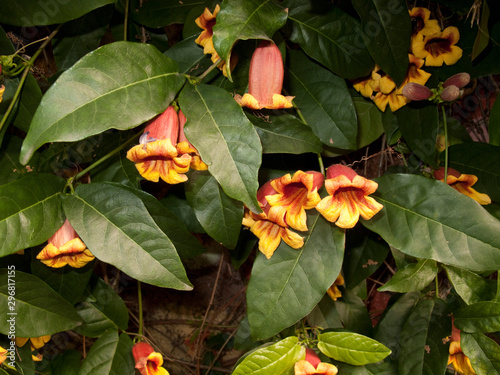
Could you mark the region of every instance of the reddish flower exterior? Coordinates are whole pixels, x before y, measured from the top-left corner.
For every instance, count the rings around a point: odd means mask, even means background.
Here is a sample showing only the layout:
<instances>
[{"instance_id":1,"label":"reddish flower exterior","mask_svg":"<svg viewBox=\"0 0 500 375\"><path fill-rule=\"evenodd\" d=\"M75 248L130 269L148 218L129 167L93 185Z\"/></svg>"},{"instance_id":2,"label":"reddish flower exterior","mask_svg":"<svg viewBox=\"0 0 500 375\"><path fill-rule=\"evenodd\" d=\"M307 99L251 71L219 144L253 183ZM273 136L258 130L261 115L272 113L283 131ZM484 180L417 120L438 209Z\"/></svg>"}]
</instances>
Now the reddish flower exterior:
<instances>
[{"instance_id":1,"label":"reddish flower exterior","mask_svg":"<svg viewBox=\"0 0 500 375\"><path fill-rule=\"evenodd\" d=\"M454 370L460 374L467 375L475 375L476 373L472 367L470 360L462 351L460 341L461 341L460 334L461 331L455 327L452 319L452 332L450 345L449 350L449 356L448 365L453 365Z\"/></svg>"},{"instance_id":2,"label":"reddish flower exterior","mask_svg":"<svg viewBox=\"0 0 500 375\"><path fill-rule=\"evenodd\" d=\"M139 371L141 375L169 375L169 372L165 368L161 367L163 363L163 359L160 353L155 352L153 348L148 344L144 342L140 342L135 344L132 351L136 365L135 366Z\"/></svg>"},{"instance_id":3,"label":"reddish flower exterior","mask_svg":"<svg viewBox=\"0 0 500 375\"><path fill-rule=\"evenodd\" d=\"M476 183L478 179L477 176L473 175L462 174L456 170L452 168L448 168L447 184L459 192L470 197L482 205L486 205L491 203L490 197L486 194L477 192L477 191L471 187ZM435 171L434 172L434 178L443 182L444 182L444 167L442 167Z\"/></svg>"},{"instance_id":4,"label":"reddish flower exterior","mask_svg":"<svg viewBox=\"0 0 500 375\"><path fill-rule=\"evenodd\" d=\"M334 365L327 363L322 362L316 353L312 349L306 348L306 358L300 361L295 364L294 369L295 375L335 375L338 373L338 369Z\"/></svg>"}]
</instances>

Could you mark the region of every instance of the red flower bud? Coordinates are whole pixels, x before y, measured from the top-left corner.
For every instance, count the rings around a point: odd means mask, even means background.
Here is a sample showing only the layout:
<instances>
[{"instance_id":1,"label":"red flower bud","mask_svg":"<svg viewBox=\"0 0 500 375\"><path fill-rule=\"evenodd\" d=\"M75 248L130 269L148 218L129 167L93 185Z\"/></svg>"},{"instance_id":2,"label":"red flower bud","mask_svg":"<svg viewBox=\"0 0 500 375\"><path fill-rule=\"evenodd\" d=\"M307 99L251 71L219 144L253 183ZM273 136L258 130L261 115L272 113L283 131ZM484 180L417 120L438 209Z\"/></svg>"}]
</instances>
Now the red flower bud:
<instances>
[{"instance_id":1,"label":"red flower bud","mask_svg":"<svg viewBox=\"0 0 500 375\"><path fill-rule=\"evenodd\" d=\"M457 99L460 95L460 89L456 86L452 85L447 87L441 92L440 97L443 101L453 101Z\"/></svg>"},{"instance_id":2,"label":"red flower bud","mask_svg":"<svg viewBox=\"0 0 500 375\"><path fill-rule=\"evenodd\" d=\"M414 82L410 82L404 86L402 90L402 94L407 98L414 101L419 101L428 99L432 94L431 90L425 86L422 85Z\"/></svg>"},{"instance_id":3,"label":"red flower bud","mask_svg":"<svg viewBox=\"0 0 500 375\"><path fill-rule=\"evenodd\" d=\"M467 85L470 81L470 76L469 74L464 72L465 73L460 73L456 74L451 77L450 77L443 83L443 87L446 88L449 86L455 86L459 88L461 88Z\"/></svg>"}]
</instances>

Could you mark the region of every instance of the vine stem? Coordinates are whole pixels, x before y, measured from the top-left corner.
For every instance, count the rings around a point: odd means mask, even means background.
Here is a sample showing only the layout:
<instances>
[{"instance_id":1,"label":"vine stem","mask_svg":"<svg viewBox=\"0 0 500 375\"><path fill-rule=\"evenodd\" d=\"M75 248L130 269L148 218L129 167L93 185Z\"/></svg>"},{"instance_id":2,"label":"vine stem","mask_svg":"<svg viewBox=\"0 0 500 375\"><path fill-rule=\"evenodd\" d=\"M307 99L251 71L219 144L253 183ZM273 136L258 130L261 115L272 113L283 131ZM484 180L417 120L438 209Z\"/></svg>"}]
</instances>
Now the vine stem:
<instances>
[{"instance_id":1,"label":"vine stem","mask_svg":"<svg viewBox=\"0 0 500 375\"><path fill-rule=\"evenodd\" d=\"M216 62L211 65L208 69L197 77L198 80L201 81L212 71L223 61L222 58L219 58Z\"/></svg>"},{"instance_id":2,"label":"vine stem","mask_svg":"<svg viewBox=\"0 0 500 375\"><path fill-rule=\"evenodd\" d=\"M58 32L62 26L62 24L60 24L46 39L40 46L29 61L27 62L20 80L19 84L13 97L5 113L0 122L0 131L1 131L18 100L25 81L28 75L31 68L38 57L43 50Z\"/></svg>"},{"instance_id":3,"label":"vine stem","mask_svg":"<svg viewBox=\"0 0 500 375\"><path fill-rule=\"evenodd\" d=\"M442 107L443 121L444 134L445 142L445 163L444 170L445 168L444 175L444 183L447 184L448 168L448 163L449 159L448 152L448 134L447 127L446 112L444 108L445 107Z\"/></svg>"},{"instance_id":4,"label":"vine stem","mask_svg":"<svg viewBox=\"0 0 500 375\"><path fill-rule=\"evenodd\" d=\"M142 294L141 283L138 279L137 281L138 293L138 304L139 318L139 322L138 333L139 337L142 337L143 335L143 317L142 298Z\"/></svg>"},{"instance_id":5,"label":"vine stem","mask_svg":"<svg viewBox=\"0 0 500 375\"><path fill-rule=\"evenodd\" d=\"M129 0L126 0L125 2L125 6L124 25L124 32L123 37L124 41L127 41L128 27L129 8Z\"/></svg>"}]
</instances>

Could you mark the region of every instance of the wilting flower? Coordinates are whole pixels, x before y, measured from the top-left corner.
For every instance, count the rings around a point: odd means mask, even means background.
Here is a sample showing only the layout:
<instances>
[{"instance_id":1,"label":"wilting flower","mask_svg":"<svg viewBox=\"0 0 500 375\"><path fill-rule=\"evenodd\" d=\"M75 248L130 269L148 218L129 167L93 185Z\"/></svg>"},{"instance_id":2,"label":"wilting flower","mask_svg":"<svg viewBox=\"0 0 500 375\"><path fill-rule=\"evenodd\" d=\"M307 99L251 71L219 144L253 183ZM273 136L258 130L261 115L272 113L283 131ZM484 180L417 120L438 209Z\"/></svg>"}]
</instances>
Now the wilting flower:
<instances>
[{"instance_id":1,"label":"wilting flower","mask_svg":"<svg viewBox=\"0 0 500 375\"><path fill-rule=\"evenodd\" d=\"M363 219L367 220L371 218L384 207L374 199L368 196L376 191L379 185L375 182L358 175L355 171L348 167L340 164L330 166L327 170L327 178L325 182L325 186L329 196L322 199L316 208L328 221L333 222L338 226L342 228L353 228L358 221L360 214Z\"/></svg>"},{"instance_id":2,"label":"wilting flower","mask_svg":"<svg viewBox=\"0 0 500 375\"><path fill-rule=\"evenodd\" d=\"M306 223L307 217L305 210L314 208L319 203L321 199L317 191L323 184L324 179L322 174L314 171L304 172L299 170L292 176L287 174L280 178L272 180L270 183L277 193L272 195L268 195L265 197L271 207L268 214L269 219L285 227L288 225L294 229L302 231L306 231L307 227Z\"/></svg>"},{"instance_id":3,"label":"wilting flower","mask_svg":"<svg viewBox=\"0 0 500 375\"><path fill-rule=\"evenodd\" d=\"M179 117L179 123L180 127L177 148L180 154L189 154L191 157L190 167L195 170L207 170L208 166L202 161L200 156L197 150L187 139L184 132L184 126L187 120L182 111L180 110L178 115Z\"/></svg>"},{"instance_id":4,"label":"wilting flower","mask_svg":"<svg viewBox=\"0 0 500 375\"><path fill-rule=\"evenodd\" d=\"M180 150L177 146L180 126L178 115L173 107L169 106L164 112L150 121L144 130L143 134L139 140L140 144L130 149L127 153L127 158L135 163L137 169L142 176L149 181L158 182L160 178L168 184L175 184L184 182L188 179L185 174L189 169L192 158L189 151L183 145ZM191 149L194 154L197 150Z\"/></svg>"},{"instance_id":5,"label":"wilting flower","mask_svg":"<svg viewBox=\"0 0 500 375\"><path fill-rule=\"evenodd\" d=\"M28 341L29 339L30 343L31 349L32 352L37 350L41 348L51 339L51 335L47 335L43 336L34 338L28 338L16 337L15 341L17 346L19 347L23 347ZM42 360L43 356L39 353L37 354L32 354L32 357L33 361L37 361L38 362Z\"/></svg>"},{"instance_id":6,"label":"wilting flower","mask_svg":"<svg viewBox=\"0 0 500 375\"><path fill-rule=\"evenodd\" d=\"M8 351L7 350L0 346L0 364L1 364L6 360Z\"/></svg>"},{"instance_id":7,"label":"wilting flower","mask_svg":"<svg viewBox=\"0 0 500 375\"><path fill-rule=\"evenodd\" d=\"M442 66L444 62L447 65L455 64L462 56L463 50L459 47L455 45L459 40L459 32L457 28L453 26L451 26L439 32L418 38L413 39L411 48L414 55L419 58L425 59L425 66Z\"/></svg>"},{"instance_id":8,"label":"wilting flower","mask_svg":"<svg viewBox=\"0 0 500 375\"><path fill-rule=\"evenodd\" d=\"M271 184L272 180L265 183L257 192L257 199L263 212L259 214L255 214L254 212L247 210L243 219L243 225L249 227L250 231L259 238L259 249L265 256L269 260L283 239L293 249L298 249L302 247L304 243L303 237L289 229L287 223L277 223L268 217L270 206L265 197L270 196L278 193Z\"/></svg>"},{"instance_id":9,"label":"wilting flower","mask_svg":"<svg viewBox=\"0 0 500 375\"><path fill-rule=\"evenodd\" d=\"M486 205L491 203L490 197L486 194L477 192L477 191L471 187L478 181L478 177L474 175L462 174L456 170L452 168L448 168L447 180L447 184L454 188L456 190L463 194L468 196L476 201L482 205ZM434 178L443 182L444 182L444 167L442 167L434 171Z\"/></svg>"},{"instance_id":10,"label":"wilting flower","mask_svg":"<svg viewBox=\"0 0 500 375\"><path fill-rule=\"evenodd\" d=\"M169 375L169 372L165 368L161 367L163 363L163 358L161 354L157 352L147 343L143 342L138 342L140 343L135 344L132 350L136 365L135 366L139 371L141 375Z\"/></svg>"},{"instance_id":11,"label":"wilting flower","mask_svg":"<svg viewBox=\"0 0 500 375\"><path fill-rule=\"evenodd\" d=\"M69 221L66 219L63 225L48 239L48 243L40 252L36 258L49 267L60 268L68 265L75 268L81 268L94 259L93 255L87 248L71 225Z\"/></svg>"},{"instance_id":12,"label":"wilting flower","mask_svg":"<svg viewBox=\"0 0 500 375\"><path fill-rule=\"evenodd\" d=\"M260 109L264 108L271 109L290 108L293 106L292 101L294 97L281 95L284 75L284 67L281 52L274 42L270 41L262 41L254 52L251 60L249 74L249 92L243 95L243 98L239 95L235 95L235 100L242 106L254 109Z\"/></svg>"},{"instance_id":13,"label":"wilting flower","mask_svg":"<svg viewBox=\"0 0 500 375\"><path fill-rule=\"evenodd\" d=\"M430 10L426 8L420 7L413 7L409 12L410 16L413 26L412 34L412 38L417 35L425 36L436 33L441 31L440 27L437 20L430 20Z\"/></svg>"},{"instance_id":14,"label":"wilting flower","mask_svg":"<svg viewBox=\"0 0 500 375\"><path fill-rule=\"evenodd\" d=\"M469 359L463 352L461 348L460 341L460 330L455 327L452 319L452 331L451 340L449 348L449 354L448 365L452 364L455 371L461 374L468 375L472 375L477 374L472 367Z\"/></svg>"},{"instance_id":15,"label":"wilting flower","mask_svg":"<svg viewBox=\"0 0 500 375\"><path fill-rule=\"evenodd\" d=\"M327 291L327 293L331 298L334 302L335 301L342 296L342 294L340 290L339 290L337 286L339 285L340 286L344 285L345 282L343 277L340 273L332 285Z\"/></svg>"},{"instance_id":16,"label":"wilting flower","mask_svg":"<svg viewBox=\"0 0 500 375\"><path fill-rule=\"evenodd\" d=\"M306 350L306 359L296 362L294 367L295 375L311 375L315 374L320 375L335 375L338 373L338 369L332 364L322 362L316 353L312 349L308 348Z\"/></svg>"}]
</instances>

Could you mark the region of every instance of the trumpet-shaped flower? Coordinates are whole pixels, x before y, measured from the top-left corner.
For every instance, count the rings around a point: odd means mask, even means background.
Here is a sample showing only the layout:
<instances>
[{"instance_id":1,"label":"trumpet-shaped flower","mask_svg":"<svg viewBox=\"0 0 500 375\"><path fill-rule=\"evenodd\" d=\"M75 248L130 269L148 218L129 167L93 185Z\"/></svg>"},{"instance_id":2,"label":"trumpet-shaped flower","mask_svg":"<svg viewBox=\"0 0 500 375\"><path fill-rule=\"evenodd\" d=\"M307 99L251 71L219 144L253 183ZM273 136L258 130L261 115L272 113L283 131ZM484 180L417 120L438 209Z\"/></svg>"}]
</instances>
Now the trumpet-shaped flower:
<instances>
[{"instance_id":1,"label":"trumpet-shaped flower","mask_svg":"<svg viewBox=\"0 0 500 375\"><path fill-rule=\"evenodd\" d=\"M413 27L412 34L412 38L418 35L425 36L436 33L441 31L440 27L437 20L430 20L430 15L431 13L429 9L421 7L413 7L409 12Z\"/></svg>"},{"instance_id":2,"label":"trumpet-shaped flower","mask_svg":"<svg viewBox=\"0 0 500 375\"><path fill-rule=\"evenodd\" d=\"M339 274L334 283L327 291L327 293L333 301L335 301L339 298L342 297L342 294L338 287L344 285L345 282L343 276Z\"/></svg>"},{"instance_id":3,"label":"trumpet-shaped flower","mask_svg":"<svg viewBox=\"0 0 500 375\"><path fill-rule=\"evenodd\" d=\"M439 32L418 38L413 38L411 48L414 55L419 58L425 59L425 66L442 66L444 64L449 65L453 65L462 57L463 51L461 48L455 45L460 39L458 28L451 26Z\"/></svg>"},{"instance_id":4,"label":"trumpet-shaped flower","mask_svg":"<svg viewBox=\"0 0 500 375\"><path fill-rule=\"evenodd\" d=\"M317 191L323 184L324 177L321 173L313 171L308 172L298 171L292 176L287 174L280 178L272 180L270 183L277 193L265 197L270 206L268 217L273 221L285 227L288 225L294 229L302 231L307 231L307 225L306 223L307 217L305 210L314 208L319 203L321 199Z\"/></svg>"},{"instance_id":5,"label":"trumpet-shaped flower","mask_svg":"<svg viewBox=\"0 0 500 375\"><path fill-rule=\"evenodd\" d=\"M135 366L139 371L141 375L169 375L169 373L166 369L162 367L163 363L163 358L161 354L154 351L154 349L148 344L144 342L140 342L135 344L132 350L136 365Z\"/></svg>"},{"instance_id":6,"label":"trumpet-shaped flower","mask_svg":"<svg viewBox=\"0 0 500 375\"><path fill-rule=\"evenodd\" d=\"M81 268L94 259L93 255L87 248L71 225L69 221L66 219L63 225L48 239L48 243L40 252L36 258L49 267L60 268L68 265L74 268Z\"/></svg>"},{"instance_id":7,"label":"trumpet-shaped flower","mask_svg":"<svg viewBox=\"0 0 500 375\"><path fill-rule=\"evenodd\" d=\"M185 174L189 169L192 158L187 149L177 147L180 126L178 116L174 108L170 106L162 113L149 122L145 129L143 134L139 140L140 144L130 149L127 153L127 158L135 163L137 169L142 176L149 181L158 182L160 178L168 184L175 184L184 182L188 179Z\"/></svg>"},{"instance_id":8,"label":"trumpet-shaped flower","mask_svg":"<svg viewBox=\"0 0 500 375\"><path fill-rule=\"evenodd\" d=\"M292 101L294 97L281 95L284 75L284 68L281 53L278 47L271 41L262 41L253 53L250 65L249 76L249 92L243 95L243 98L239 95L235 95L235 100L242 106L254 109L260 109L264 108L271 109L290 108L293 106Z\"/></svg>"},{"instance_id":9,"label":"trumpet-shaped flower","mask_svg":"<svg viewBox=\"0 0 500 375\"><path fill-rule=\"evenodd\" d=\"M202 161L198 151L187 139L184 132L184 126L187 120L185 116L180 109L178 116L179 116L179 123L180 127L179 132L179 142L177 146L178 151L183 154L189 154L191 157L190 168L196 170L207 170L208 166Z\"/></svg>"},{"instance_id":10,"label":"trumpet-shaped flower","mask_svg":"<svg viewBox=\"0 0 500 375\"><path fill-rule=\"evenodd\" d=\"M449 354L448 365L452 365L456 372L465 375L473 375L477 373L474 370L471 365L470 359L464 354L461 348L460 341L461 341L460 334L461 331L455 327L452 319L452 331L451 340L449 348Z\"/></svg>"},{"instance_id":11,"label":"trumpet-shaped flower","mask_svg":"<svg viewBox=\"0 0 500 375\"><path fill-rule=\"evenodd\" d=\"M249 228L251 232L259 238L259 250L265 255L267 259L270 259L282 240L294 249L298 249L302 247L304 243L303 237L289 229L286 223L277 223L268 217L270 206L265 196L275 195L277 192L272 186L270 181L269 181L261 187L257 193L257 198L264 213L256 214L252 211L246 210L243 221L243 225Z\"/></svg>"},{"instance_id":12,"label":"trumpet-shaped flower","mask_svg":"<svg viewBox=\"0 0 500 375\"><path fill-rule=\"evenodd\" d=\"M315 375L313 374L322 375L337 375L338 371L337 367L332 364L326 363L321 361L317 354L311 349L307 348L306 351L306 359L302 360L295 363L294 370L295 375Z\"/></svg>"},{"instance_id":13,"label":"trumpet-shaped flower","mask_svg":"<svg viewBox=\"0 0 500 375\"><path fill-rule=\"evenodd\" d=\"M348 167L340 164L330 166L327 170L327 178L325 182L325 186L329 196L323 198L316 208L326 219L342 228L353 228L358 221L360 214L363 219L367 220L371 218L384 207L374 199L368 196L376 191L379 185L375 182L358 175L355 171Z\"/></svg>"},{"instance_id":14,"label":"trumpet-shaped flower","mask_svg":"<svg viewBox=\"0 0 500 375\"><path fill-rule=\"evenodd\" d=\"M478 177L474 175L462 174L456 170L452 168L448 168L447 180L447 184L454 188L456 190L463 194L468 196L476 201L482 205L486 205L491 203L491 198L486 194L480 193L471 187L478 181ZM444 167L442 167L435 171L434 172L434 178L443 182L444 182Z\"/></svg>"}]
</instances>

